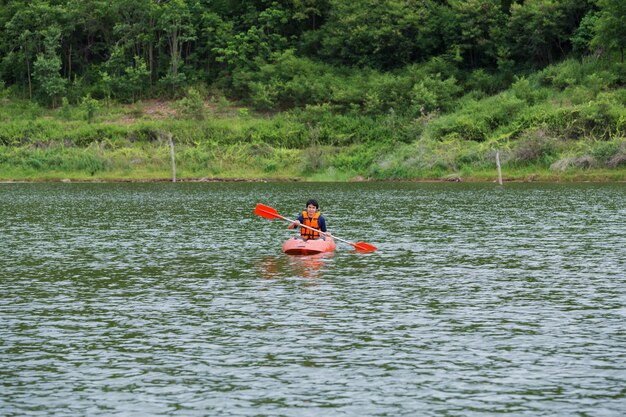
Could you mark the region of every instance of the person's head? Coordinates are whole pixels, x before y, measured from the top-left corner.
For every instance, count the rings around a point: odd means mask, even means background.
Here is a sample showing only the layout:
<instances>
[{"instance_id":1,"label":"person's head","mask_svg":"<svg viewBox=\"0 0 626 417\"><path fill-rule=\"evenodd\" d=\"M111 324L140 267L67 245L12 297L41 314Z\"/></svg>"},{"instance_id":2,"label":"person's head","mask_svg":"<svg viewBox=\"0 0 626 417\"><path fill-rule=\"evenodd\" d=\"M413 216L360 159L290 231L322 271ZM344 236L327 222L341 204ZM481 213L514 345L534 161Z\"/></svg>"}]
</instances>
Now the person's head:
<instances>
[{"instance_id":1,"label":"person's head","mask_svg":"<svg viewBox=\"0 0 626 417\"><path fill-rule=\"evenodd\" d=\"M311 199L306 202L306 206L305 207L307 211L307 214L311 217L314 215L319 208L319 206L318 202L314 199Z\"/></svg>"}]
</instances>

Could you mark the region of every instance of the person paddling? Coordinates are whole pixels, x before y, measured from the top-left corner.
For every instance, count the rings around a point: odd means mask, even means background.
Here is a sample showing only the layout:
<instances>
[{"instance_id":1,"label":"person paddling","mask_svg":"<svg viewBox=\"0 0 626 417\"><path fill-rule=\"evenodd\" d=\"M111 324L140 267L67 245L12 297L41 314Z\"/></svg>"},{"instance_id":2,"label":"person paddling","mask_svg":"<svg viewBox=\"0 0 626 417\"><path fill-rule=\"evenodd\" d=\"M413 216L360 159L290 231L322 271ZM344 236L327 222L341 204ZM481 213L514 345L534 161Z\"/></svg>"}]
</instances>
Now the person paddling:
<instances>
[{"instance_id":1,"label":"person paddling","mask_svg":"<svg viewBox=\"0 0 626 417\"><path fill-rule=\"evenodd\" d=\"M301 213L294 222L289 224L288 229L293 229L304 225L324 232L323 236L318 232L305 227L300 228L300 235L304 240L324 238L326 236L331 236L331 232L327 232L326 221L323 215L319 211L319 204L315 199L311 199L306 202L306 210Z\"/></svg>"}]
</instances>

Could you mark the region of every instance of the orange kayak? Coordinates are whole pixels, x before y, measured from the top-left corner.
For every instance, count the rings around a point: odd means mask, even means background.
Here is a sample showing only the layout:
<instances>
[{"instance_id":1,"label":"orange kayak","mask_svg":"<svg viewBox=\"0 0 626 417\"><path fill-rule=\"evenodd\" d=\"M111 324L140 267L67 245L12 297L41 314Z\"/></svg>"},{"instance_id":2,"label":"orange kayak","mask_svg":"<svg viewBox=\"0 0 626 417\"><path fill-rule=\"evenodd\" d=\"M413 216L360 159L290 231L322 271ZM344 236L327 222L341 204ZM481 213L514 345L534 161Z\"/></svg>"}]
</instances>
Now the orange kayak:
<instances>
[{"instance_id":1,"label":"orange kayak","mask_svg":"<svg viewBox=\"0 0 626 417\"><path fill-rule=\"evenodd\" d=\"M334 239L327 237L325 239L311 239L306 241L299 237L293 237L286 241L283 246L283 252L290 255L312 255L321 253L334 251L336 247Z\"/></svg>"}]
</instances>

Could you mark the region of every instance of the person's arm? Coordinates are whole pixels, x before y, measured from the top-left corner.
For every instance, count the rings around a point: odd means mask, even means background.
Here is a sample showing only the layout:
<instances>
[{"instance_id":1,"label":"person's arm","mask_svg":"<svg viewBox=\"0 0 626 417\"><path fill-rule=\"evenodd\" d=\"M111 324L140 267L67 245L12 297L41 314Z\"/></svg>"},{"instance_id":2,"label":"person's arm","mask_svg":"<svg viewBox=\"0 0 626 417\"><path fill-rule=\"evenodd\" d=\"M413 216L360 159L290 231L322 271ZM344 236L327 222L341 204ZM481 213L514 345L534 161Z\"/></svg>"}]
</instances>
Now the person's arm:
<instances>
[{"instance_id":1,"label":"person's arm","mask_svg":"<svg viewBox=\"0 0 626 417\"><path fill-rule=\"evenodd\" d=\"M293 229L299 227L304 220L303 216L301 215L299 215L296 220L288 225L288 229Z\"/></svg>"},{"instance_id":2,"label":"person's arm","mask_svg":"<svg viewBox=\"0 0 626 417\"><path fill-rule=\"evenodd\" d=\"M318 220L319 226L321 231L324 232L325 235L330 236L331 236L331 233L327 231L327 228L325 218L322 216L320 216Z\"/></svg>"}]
</instances>

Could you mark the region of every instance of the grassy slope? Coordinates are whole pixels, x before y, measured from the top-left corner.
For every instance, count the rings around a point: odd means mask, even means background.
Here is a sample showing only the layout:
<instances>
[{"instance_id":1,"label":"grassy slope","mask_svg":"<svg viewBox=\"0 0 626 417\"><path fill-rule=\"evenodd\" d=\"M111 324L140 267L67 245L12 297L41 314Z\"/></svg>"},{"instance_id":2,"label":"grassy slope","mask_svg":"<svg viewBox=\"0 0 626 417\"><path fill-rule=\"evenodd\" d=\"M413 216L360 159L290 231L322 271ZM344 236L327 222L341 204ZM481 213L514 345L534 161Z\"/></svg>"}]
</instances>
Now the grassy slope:
<instances>
[{"instance_id":1,"label":"grassy slope","mask_svg":"<svg viewBox=\"0 0 626 417\"><path fill-rule=\"evenodd\" d=\"M507 91L488 97L471 93L459 100L454 110L444 114L430 114L418 119L403 119L393 115L370 117L336 115L331 112L306 114L280 113L272 115L256 114L220 99L206 102L201 121L183 115L177 104L152 101L125 106L101 104L92 123L87 123L80 108L72 107L51 110L20 100L0 99L0 181L15 181L147 181L171 179L170 150L164 132L172 132L175 142L178 180L244 179L342 181L367 179L492 181L496 179L495 151L500 150L504 180L536 181L626 181L626 89L606 86L619 84L614 75L571 60L517 82Z\"/></svg>"}]
</instances>

